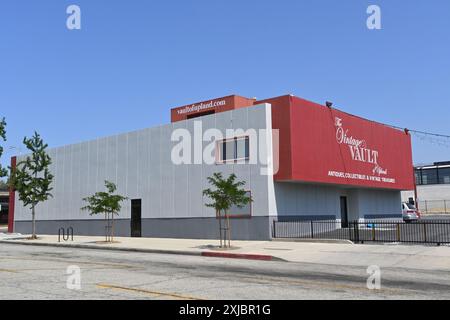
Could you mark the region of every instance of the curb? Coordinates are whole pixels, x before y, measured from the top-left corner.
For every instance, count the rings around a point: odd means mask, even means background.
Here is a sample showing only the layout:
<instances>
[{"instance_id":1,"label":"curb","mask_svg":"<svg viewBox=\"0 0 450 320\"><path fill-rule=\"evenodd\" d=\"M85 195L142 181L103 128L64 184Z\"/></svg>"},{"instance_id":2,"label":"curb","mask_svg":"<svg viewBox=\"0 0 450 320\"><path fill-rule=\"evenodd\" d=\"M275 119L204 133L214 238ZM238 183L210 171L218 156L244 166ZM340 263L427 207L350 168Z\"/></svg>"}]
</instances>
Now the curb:
<instances>
[{"instance_id":1,"label":"curb","mask_svg":"<svg viewBox=\"0 0 450 320\"><path fill-rule=\"evenodd\" d=\"M13 244L34 246L53 247L68 248L91 249L101 250L118 251L138 252L147 253L167 254L190 255L197 256L201 256L201 252L188 251L176 250L152 249L133 248L127 247L122 248L118 247L112 247L100 246L85 244L69 244L47 243L40 243L34 242L34 243L19 241L21 240L0 240L0 243L5 244Z\"/></svg>"},{"instance_id":2,"label":"curb","mask_svg":"<svg viewBox=\"0 0 450 320\"><path fill-rule=\"evenodd\" d=\"M274 242L298 242L317 243L321 243L340 244L353 244L355 243L349 240L326 239L318 239L298 238L294 238L284 239L280 238L282 239L271 240Z\"/></svg>"},{"instance_id":3,"label":"curb","mask_svg":"<svg viewBox=\"0 0 450 320\"><path fill-rule=\"evenodd\" d=\"M197 252L193 251L154 249L148 249L124 247L125 248L115 247L107 247L85 244L70 244L48 243L26 242L18 240L0 240L0 244L10 244L34 246L69 248L87 249L104 250L115 251L130 252L136 252L160 254L165 254L188 255L192 256L215 257L223 258L244 259L250 260L271 261L286 261L286 260L268 255L236 253L230 253L207 251L201 251Z\"/></svg>"},{"instance_id":4,"label":"curb","mask_svg":"<svg viewBox=\"0 0 450 320\"><path fill-rule=\"evenodd\" d=\"M233 253L215 252L211 252L213 251L209 252L202 252L201 255L207 257L218 257L227 258L240 259L255 260L266 261L283 260L270 255L250 254Z\"/></svg>"}]
</instances>

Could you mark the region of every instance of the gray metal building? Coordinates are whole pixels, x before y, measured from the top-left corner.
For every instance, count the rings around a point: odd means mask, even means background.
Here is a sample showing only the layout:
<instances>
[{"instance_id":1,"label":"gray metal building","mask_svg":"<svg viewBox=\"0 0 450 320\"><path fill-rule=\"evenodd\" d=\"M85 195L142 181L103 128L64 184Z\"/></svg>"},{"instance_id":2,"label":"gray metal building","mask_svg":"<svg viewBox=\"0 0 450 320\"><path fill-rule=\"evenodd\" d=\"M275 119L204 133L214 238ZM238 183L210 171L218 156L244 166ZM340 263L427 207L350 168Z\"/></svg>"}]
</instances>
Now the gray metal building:
<instances>
[{"instance_id":1,"label":"gray metal building","mask_svg":"<svg viewBox=\"0 0 450 320\"><path fill-rule=\"evenodd\" d=\"M206 178L216 172L221 172L225 175L233 173L246 182L245 188L250 192L253 201L250 206L236 211L232 223L232 239L270 240L272 220L307 219L342 219L342 197L346 197L347 204L346 220L401 215L401 191L379 188L368 188L352 185L344 185L290 181L275 181L274 176L261 174L265 168L273 169L274 153L272 106L268 102L256 105L202 116L161 126L51 149L49 153L53 161L50 169L54 175L52 198L36 208L38 234L57 234L59 228L72 226L77 235L105 235L103 216L91 216L80 208L84 205L82 198L104 189L104 181L108 180L117 184L119 193L129 198L116 220L116 236L129 236L133 234L132 207L137 205L139 213L134 219L139 219L140 229L136 235L146 237L193 238L218 238L216 211L205 206L208 201L202 194L202 190L209 187ZM194 136L196 123L201 125L203 132L209 129L217 129L224 132L228 129L259 130L264 128L266 135L258 135L259 152L259 158L265 160L252 163L248 161L206 164L173 164L172 151L177 142L172 137L174 130L184 128ZM29 208L24 208L16 195L14 215L14 231L26 234L31 230L31 216ZM203 141L203 149L211 145L211 141ZM257 142L251 140L250 145Z\"/></svg>"}]
</instances>

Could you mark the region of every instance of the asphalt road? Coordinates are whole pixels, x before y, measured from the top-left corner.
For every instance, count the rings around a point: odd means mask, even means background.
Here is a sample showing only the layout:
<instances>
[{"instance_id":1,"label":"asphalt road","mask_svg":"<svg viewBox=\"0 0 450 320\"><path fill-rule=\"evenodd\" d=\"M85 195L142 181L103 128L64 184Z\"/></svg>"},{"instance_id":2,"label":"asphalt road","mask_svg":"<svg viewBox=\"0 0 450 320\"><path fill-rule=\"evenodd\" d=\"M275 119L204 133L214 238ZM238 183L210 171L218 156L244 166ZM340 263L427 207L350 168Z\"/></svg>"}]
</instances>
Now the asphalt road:
<instances>
[{"instance_id":1,"label":"asphalt road","mask_svg":"<svg viewBox=\"0 0 450 320\"><path fill-rule=\"evenodd\" d=\"M381 270L381 290L368 290L366 284L368 276L366 268L329 265L225 259L188 256L78 249L0 244L0 299L184 299L237 299L241 300L266 299L450 299L450 279L447 272L399 269L393 268ZM66 273L69 266L78 266L81 272L81 290L67 289L67 281L69 277ZM72 286L78 282L68 281Z\"/></svg>"}]
</instances>

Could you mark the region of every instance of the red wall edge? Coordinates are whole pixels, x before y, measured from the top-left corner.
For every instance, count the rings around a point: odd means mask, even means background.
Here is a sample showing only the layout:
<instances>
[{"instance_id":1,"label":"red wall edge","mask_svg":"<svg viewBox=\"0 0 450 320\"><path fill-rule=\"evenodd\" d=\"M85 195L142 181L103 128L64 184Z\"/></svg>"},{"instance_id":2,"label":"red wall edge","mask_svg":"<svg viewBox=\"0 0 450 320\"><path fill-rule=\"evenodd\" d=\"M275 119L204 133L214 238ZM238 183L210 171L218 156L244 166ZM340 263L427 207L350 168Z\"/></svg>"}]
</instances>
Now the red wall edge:
<instances>
[{"instance_id":1,"label":"red wall edge","mask_svg":"<svg viewBox=\"0 0 450 320\"><path fill-rule=\"evenodd\" d=\"M9 203L8 224L8 233L13 233L14 231L14 222L15 202L15 192L14 188L10 185L9 194ZM15 170L17 162L17 158L12 156L11 161L11 170Z\"/></svg>"},{"instance_id":2,"label":"red wall edge","mask_svg":"<svg viewBox=\"0 0 450 320\"><path fill-rule=\"evenodd\" d=\"M273 178L276 180L289 180L292 176L292 151L291 144L292 146L291 135L291 113L292 97L288 95L257 101L254 104L269 103L272 107L272 129L279 130L279 169Z\"/></svg>"}]
</instances>

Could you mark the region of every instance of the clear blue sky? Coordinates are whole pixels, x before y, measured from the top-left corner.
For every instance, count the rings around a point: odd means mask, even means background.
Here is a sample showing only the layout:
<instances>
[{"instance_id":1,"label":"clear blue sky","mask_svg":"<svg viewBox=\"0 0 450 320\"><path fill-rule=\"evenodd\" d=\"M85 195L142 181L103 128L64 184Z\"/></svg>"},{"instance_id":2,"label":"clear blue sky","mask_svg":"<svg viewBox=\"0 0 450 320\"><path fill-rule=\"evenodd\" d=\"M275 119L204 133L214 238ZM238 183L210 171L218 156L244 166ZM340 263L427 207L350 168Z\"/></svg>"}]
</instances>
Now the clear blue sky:
<instances>
[{"instance_id":1,"label":"clear blue sky","mask_svg":"<svg viewBox=\"0 0 450 320\"><path fill-rule=\"evenodd\" d=\"M286 1L236 0L133 1L117 0L51 0L39 1L3 0L0 9L0 116L8 117L8 146L19 146L23 137L38 130L52 147L170 122L169 111L171 107L234 93L250 97L264 98L291 93L316 102L332 101L342 110L375 120L415 129L450 134L450 0L425 1L303 0ZM450 160L450 149L413 138L415 163ZM80 5L82 13L82 30L70 32L66 27L66 7L71 4ZM372 32L366 28L366 10L369 4L378 4L382 11L382 30Z\"/></svg>"}]
</instances>

